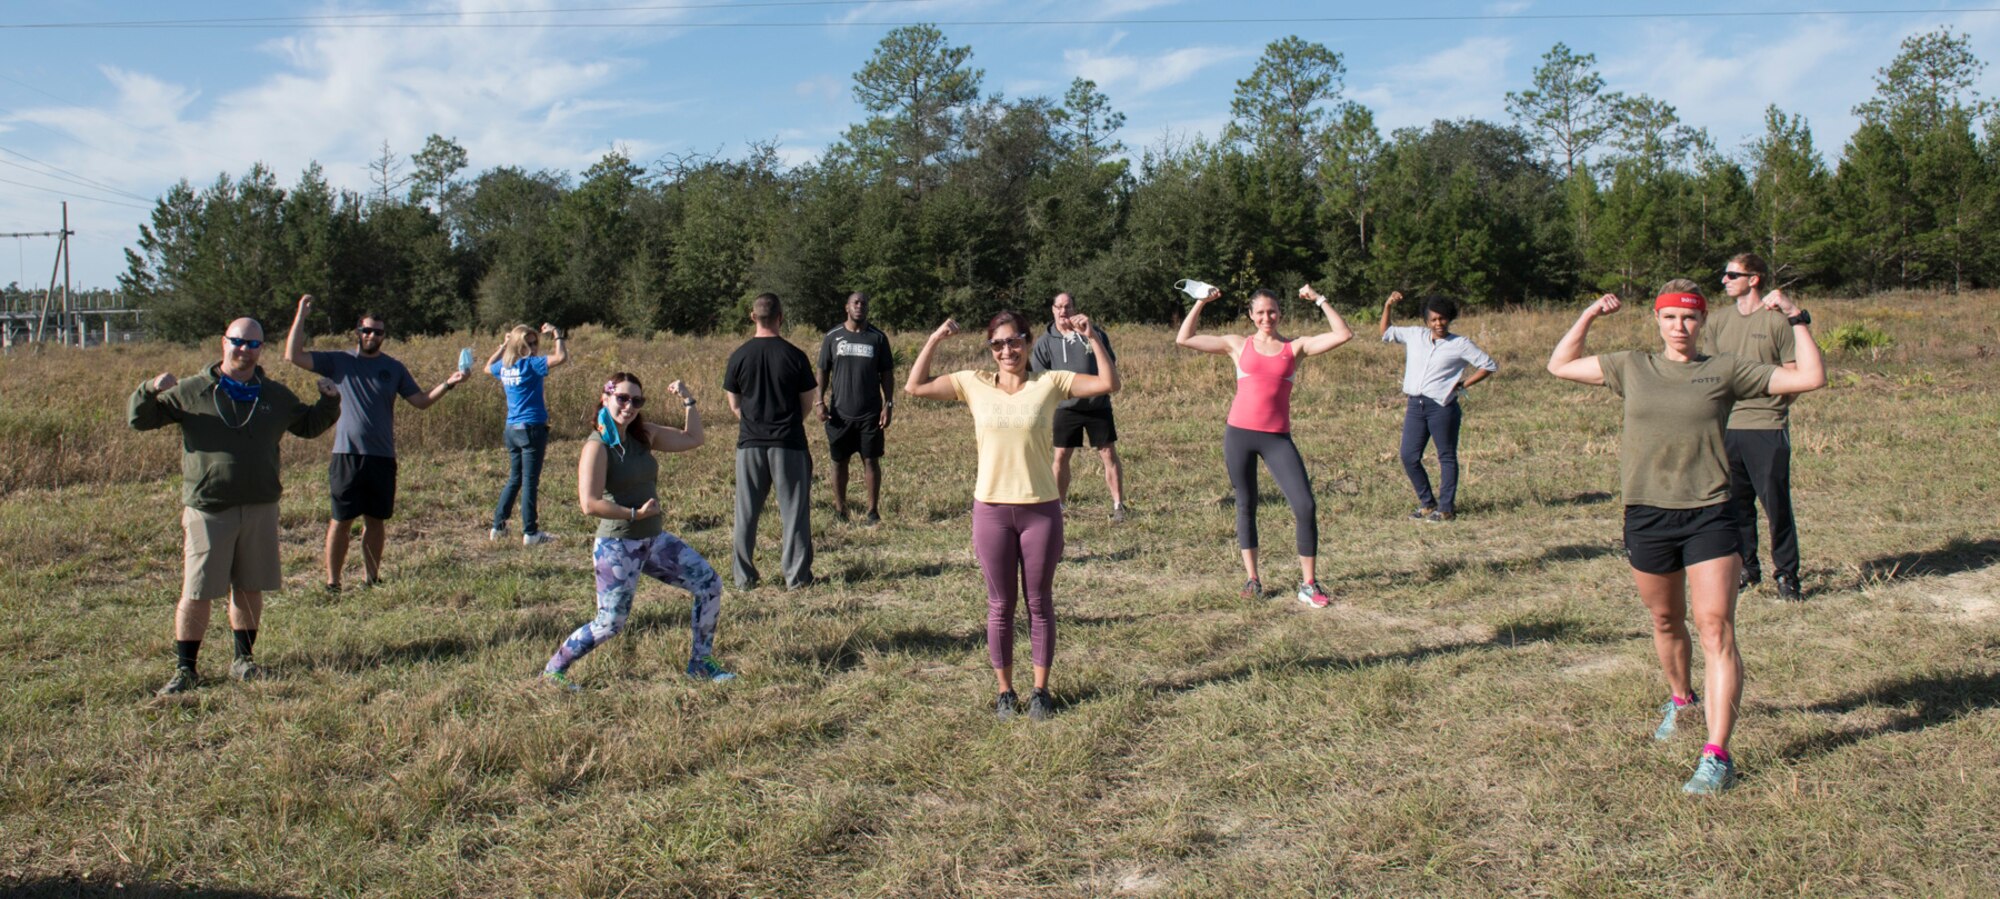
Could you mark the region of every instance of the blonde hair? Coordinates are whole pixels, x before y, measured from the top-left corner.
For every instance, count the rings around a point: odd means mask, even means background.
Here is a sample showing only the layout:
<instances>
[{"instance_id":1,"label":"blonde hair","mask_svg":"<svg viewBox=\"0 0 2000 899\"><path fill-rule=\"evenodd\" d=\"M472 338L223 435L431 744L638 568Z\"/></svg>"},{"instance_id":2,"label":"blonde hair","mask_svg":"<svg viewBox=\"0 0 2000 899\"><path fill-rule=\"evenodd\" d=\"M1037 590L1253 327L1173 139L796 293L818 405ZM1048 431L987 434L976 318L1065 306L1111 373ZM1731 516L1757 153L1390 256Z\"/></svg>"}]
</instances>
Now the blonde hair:
<instances>
[{"instance_id":1,"label":"blonde hair","mask_svg":"<svg viewBox=\"0 0 2000 899\"><path fill-rule=\"evenodd\" d=\"M523 323L510 329L504 339L501 361L503 368L512 367L517 360L523 357L535 355L535 351L528 347L528 338L536 333L533 329Z\"/></svg>"}]
</instances>

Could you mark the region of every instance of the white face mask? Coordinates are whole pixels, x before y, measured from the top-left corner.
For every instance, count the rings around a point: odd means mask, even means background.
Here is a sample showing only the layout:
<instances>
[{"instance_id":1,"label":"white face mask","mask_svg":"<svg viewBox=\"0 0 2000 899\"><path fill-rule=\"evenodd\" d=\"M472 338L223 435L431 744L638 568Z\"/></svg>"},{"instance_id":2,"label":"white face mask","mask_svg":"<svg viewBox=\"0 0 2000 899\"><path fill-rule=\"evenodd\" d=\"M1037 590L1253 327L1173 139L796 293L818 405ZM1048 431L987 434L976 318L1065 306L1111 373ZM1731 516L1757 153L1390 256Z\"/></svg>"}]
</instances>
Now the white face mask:
<instances>
[{"instance_id":1,"label":"white face mask","mask_svg":"<svg viewBox=\"0 0 2000 899\"><path fill-rule=\"evenodd\" d=\"M1181 290L1197 300L1206 298L1214 288L1209 284L1196 280L1184 279L1175 283L1175 288Z\"/></svg>"}]
</instances>

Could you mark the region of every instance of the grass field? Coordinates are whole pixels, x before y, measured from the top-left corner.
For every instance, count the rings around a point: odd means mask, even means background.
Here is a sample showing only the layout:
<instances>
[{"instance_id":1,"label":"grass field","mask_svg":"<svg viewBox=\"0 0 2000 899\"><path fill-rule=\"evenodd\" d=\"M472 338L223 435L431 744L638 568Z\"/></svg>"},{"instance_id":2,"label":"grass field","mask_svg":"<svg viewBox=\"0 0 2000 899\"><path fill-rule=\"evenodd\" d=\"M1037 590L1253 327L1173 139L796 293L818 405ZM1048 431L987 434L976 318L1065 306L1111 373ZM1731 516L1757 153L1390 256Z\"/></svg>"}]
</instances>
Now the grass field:
<instances>
[{"instance_id":1,"label":"grass field","mask_svg":"<svg viewBox=\"0 0 2000 899\"><path fill-rule=\"evenodd\" d=\"M1366 337L1305 365L1295 399L1296 434L1321 498L1321 577L1338 590L1334 607L1243 601L1218 434L1231 387L1227 361L1174 348L1167 329L1113 328L1127 385L1116 401L1134 520L1113 527L1096 461L1080 459L1065 562L1058 575L1057 717L1043 724L993 721L981 582L969 548L971 424L963 408L905 400L889 436L883 528L836 526L823 489L814 505L820 587L724 593L718 656L742 677L724 686L685 681L687 597L654 583L642 588L631 628L574 670L585 693L559 696L529 683L559 639L593 612L585 522L574 508L574 458L595 388L615 367L639 370L654 395L684 377L710 414L710 445L662 462L668 528L726 567L734 428L718 385L733 338L621 340L585 328L549 386L556 431L544 485L544 527L566 539L534 550L484 539L504 470L499 389L482 376L428 412L398 410L403 487L381 589L318 592L328 439L288 442L283 524L289 590L270 599L257 654L279 676L250 685L224 681L229 641L219 613L202 659L207 686L170 702L150 695L171 671L170 612L179 582L178 436L126 430L122 403L143 376L194 371L215 352L145 344L0 358L0 660L0 893L165 896L196 887L254 895L1879 895L1988 896L2000 891L2000 486L1991 458L2000 424L2000 296L1906 295L1811 302L1820 335L1862 323L1894 339L1887 349L1832 352L1831 386L1794 407L1795 480L1808 603L1745 595L1738 616L1749 681L1735 748L1744 784L1699 802L1680 795L1701 738L1648 739L1664 689L1619 545L1616 397L1553 379L1541 367L1570 313L1479 314L1458 323L1503 365L1467 402L1459 522L1420 526L1398 462L1400 352ZM1267 479L1263 523L1272 587L1294 585L1289 514ZM443 376L464 337L390 343L427 386ZM1643 314L1600 322L1594 351L1656 345ZM777 570L776 522L767 519L760 563ZM271 373L304 391L309 380L267 352ZM985 365L961 340L947 366ZM898 359L912 357L922 335L901 334Z\"/></svg>"}]
</instances>

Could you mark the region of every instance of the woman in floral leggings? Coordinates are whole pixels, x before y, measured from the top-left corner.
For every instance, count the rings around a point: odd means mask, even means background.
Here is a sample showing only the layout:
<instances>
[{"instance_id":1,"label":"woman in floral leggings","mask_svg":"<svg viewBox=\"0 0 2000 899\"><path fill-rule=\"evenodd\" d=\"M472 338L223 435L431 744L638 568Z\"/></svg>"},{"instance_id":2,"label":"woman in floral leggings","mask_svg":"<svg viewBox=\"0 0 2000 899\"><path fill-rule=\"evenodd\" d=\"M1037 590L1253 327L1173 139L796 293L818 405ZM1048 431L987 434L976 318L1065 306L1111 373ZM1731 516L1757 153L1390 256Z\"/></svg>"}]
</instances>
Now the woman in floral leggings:
<instances>
[{"instance_id":1,"label":"woman in floral leggings","mask_svg":"<svg viewBox=\"0 0 2000 899\"><path fill-rule=\"evenodd\" d=\"M695 449L703 444L703 431L696 403L683 383L675 380L667 389L680 400L687 417L682 430L646 422L640 411L646 399L638 376L618 371L605 383L594 435L586 440L579 462L579 502L584 513L600 520L593 549L598 615L574 631L549 659L541 678L565 690L577 690L565 673L575 661L620 631L628 620L639 577L643 574L689 591L693 598L692 623L693 645L686 673L695 679L717 682L734 679L711 655L721 590L720 579L705 558L674 535L663 532L657 491L658 465L652 450L674 453Z\"/></svg>"}]
</instances>

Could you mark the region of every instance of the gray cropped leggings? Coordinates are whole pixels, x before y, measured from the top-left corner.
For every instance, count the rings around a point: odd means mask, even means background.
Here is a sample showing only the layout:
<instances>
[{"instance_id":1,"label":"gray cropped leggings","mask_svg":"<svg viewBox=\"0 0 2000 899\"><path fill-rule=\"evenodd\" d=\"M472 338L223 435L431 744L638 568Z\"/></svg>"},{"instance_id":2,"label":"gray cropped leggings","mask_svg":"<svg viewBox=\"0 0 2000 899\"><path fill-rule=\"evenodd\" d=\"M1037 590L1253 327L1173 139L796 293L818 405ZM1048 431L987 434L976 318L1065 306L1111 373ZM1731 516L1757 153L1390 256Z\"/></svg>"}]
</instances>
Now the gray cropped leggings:
<instances>
[{"instance_id":1,"label":"gray cropped leggings","mask_svg":"<svg viewBox=\"0 0 2000 899\"><path fill-rule=\"evenodd\" d=\"M1260 456L1286 498L1295 517L1295 532L1298 556L1316 557L1317 539L1316 504L1303 462L1289 434L1254 431L1226 425L1223 443L1225 463L1235 494L1239 548L1249 550L1257 549L1259 545L1256 517L1258 499L1256 461Z\"/></svg>"}]
</instances>

